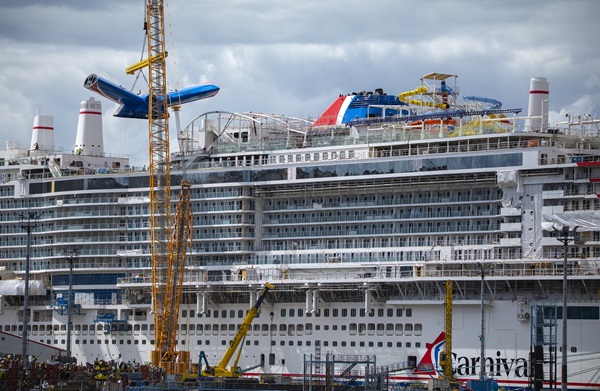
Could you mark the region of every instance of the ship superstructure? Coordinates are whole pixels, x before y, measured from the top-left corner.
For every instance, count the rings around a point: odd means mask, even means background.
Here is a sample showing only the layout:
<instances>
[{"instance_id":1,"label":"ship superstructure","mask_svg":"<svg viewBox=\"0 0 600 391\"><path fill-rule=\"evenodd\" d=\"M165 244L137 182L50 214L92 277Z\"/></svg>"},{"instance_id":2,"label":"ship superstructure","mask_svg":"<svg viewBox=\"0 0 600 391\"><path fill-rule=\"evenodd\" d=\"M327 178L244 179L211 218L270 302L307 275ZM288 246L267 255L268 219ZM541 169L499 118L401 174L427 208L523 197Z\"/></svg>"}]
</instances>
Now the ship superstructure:
<instances>
[{"instance_id":1,"label":"ship superstructure","mask_svg":"<svg viewBox=\"0 0 600 391\"><path fill-rule=\"evenodd\" d=\"M396 96L378 90L340 96L317 121L262 113L209 112L200 115L179 133L180 149L172 156L171 183L179 183L184 175L192 183L193 243L184 281L178 342L195 359L202 351L211 363L217 363L266 282L274 285L246 337L239 365L250 373L302 375L304 354L318 361L329 355L377 355L377 365L391 368L414 362L416 367L392 373L394 381L426 380L440 370L435 342L444 328L445 281L453 280L453 366L458 379L479 378L480 337L486 340L486 374L506 386L523 387L538 379L547 384L557 380L556 366L562 354L559 344L563 274L568 273L569 389L595 389L600 385L600 345L596 338L600 320L600 235L596 229L600 175L600 142L595 118L570 117L562 124L548 125L548 82L543 78L533 78L529 111L506 109L494 99L477 96L460 98L455 75L432 72L422 78L420 85ZM127 159L105 155L98 133L82 129L71 152L54 151L53 143L40 138L24 149L8 143L0 170L0 265L6 275L0 282L0 326L4 332L21 333L25 255L26 234L19 228L19 216L34 208L41 213L31 244L30 338L53 346L66 347L69 264L73 260L73 354L81 362L108 359L149 361L154 342L151 285L148 172L129 168ZM543 374L533 379L530 353L539 345L535 336L541 336ZM562 228L577 226L579 234L567 247L558 238ZM486 336L479 333L482 297L485 306ZM51 119L39 117L33 126L51 127ZM67 258L73 248L79 250L76 259ZM81 105L100 105L93 98ZM568 270L562 265L567 248ZM89 126L102 126L92 119Z\"/></svg>"}]
</instances>

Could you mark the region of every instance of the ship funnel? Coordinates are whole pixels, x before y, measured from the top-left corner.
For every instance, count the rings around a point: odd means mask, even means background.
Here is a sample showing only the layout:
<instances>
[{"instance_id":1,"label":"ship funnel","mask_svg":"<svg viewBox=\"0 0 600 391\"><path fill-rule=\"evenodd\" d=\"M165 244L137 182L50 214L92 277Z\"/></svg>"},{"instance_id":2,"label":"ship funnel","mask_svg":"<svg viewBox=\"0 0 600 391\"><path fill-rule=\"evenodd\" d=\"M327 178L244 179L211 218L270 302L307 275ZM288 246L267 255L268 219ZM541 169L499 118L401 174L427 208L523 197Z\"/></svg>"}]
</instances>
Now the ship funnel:
<instances>
[{"instance_id":1,"label":"ship funnel","mask_svg":"<svg viewBox=\"0 0 600 391\"><path fill-rule=\"evenodd\" d=\"M35 150L52 151L54 148L54 131L53 116L45 116L37 115L34 119L32 134L31 144L30 148L33 152Z\"/></svg>"},{"instance_id":2,"label":"ship funnel","mask_svg":"<svg viewBox=\"0 0 600 391\"><path fill-rule=\"evenodd\" d=\"M525 122L525 131L532 132L547 130L548 126L549 89L549 83L545 77L535 77L531 79L530 85L528 117L542 117L540 118L528 118Z\"/></svg>"},{"instance_id":3,"label":"ship funnel","mask_svg":"<svg viewBox=\"0 0 600 391\"><path fill-rule=\"evenodd\" d=\"M101 102L92 98L81 102L76 138L75 145L75 153L91 156L104 156L103 145L102 110Z\"/></svg>"}]
</instances>

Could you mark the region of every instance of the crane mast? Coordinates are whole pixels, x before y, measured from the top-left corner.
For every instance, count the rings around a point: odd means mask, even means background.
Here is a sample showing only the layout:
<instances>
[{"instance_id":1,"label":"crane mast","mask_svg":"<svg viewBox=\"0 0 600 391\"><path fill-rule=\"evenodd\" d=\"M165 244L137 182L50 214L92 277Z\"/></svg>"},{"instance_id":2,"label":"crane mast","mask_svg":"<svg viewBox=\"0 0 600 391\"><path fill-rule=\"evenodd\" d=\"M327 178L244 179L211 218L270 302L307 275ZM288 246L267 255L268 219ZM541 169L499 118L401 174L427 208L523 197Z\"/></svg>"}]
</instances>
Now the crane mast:
<instances>
[{"instance_id":1,"label":"crane mast","mask_svg":"<svg viewBox=\"0 0 600 391\"><path fill-rule=\"evenodd\" d=\"M445 285L446 289L445 312L445 341L444 350L442 353L442 360L439 361L443 368L443 378L453 382L452 355L452 326L453 298L453 284L452 280L447 280Z\"/></svg>"},{"instance_id":2,"label":"crane mast","mask_svg":"<svg viewBox=\"0 0 600 391\"><path fill-rule=\"evenodd\" d=\"M166 369L167 373L173 373L176 355L174 342L175 337L173 327L177 325L177 317L174 325L172 311L168 306L167 294L169 289L169 272L172 268L169 250L171 239L170 180L169 132L166 93L166 61L164 25L164 5L162 0L146 0L146 18L149 79L148 113L149 151L150 222L152 277L152 309L154 314L155 334L155 343L151 359L152 363Z\"/></svg>"},{"instance_id":3,"label":"crane mast","mask_svg":"<svg viewBox=\"0 0 600 391\"><path fill-rule=\"evenodd\" d=\"M169 342L164 345L170 349L164 353L168 353L165 358L169 358L169 361L163 360L162 366L168 368L167 372L171 374L175 373L175 357L170 354L177 354L179 366L177 372L182 374L185 373L189 364L189 351L183 351L175 352L175 348L177 344L179 310L183 293L183 280L185 268L187 249L188 245L191 246L192 232L191 189L191 181L184 179L181 183L181 189L176 209L174 230L169 253L169 265L166 291L165 296L164 323L162 332Z\"/></svg>"}]
</instances>

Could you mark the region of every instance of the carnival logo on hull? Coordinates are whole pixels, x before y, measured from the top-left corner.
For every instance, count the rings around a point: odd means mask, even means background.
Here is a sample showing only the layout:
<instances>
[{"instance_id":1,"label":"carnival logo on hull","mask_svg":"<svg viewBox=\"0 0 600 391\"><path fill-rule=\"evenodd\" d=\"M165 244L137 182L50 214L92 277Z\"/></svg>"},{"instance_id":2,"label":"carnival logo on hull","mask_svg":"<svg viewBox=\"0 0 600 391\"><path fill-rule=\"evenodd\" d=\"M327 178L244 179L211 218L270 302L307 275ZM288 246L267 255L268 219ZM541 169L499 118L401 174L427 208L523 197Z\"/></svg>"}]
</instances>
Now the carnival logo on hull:
<instances>
[{"instance_id":1,"label":"carnival logo on hull","mask_svg":"<svg viewBox=\"0 0 600 391\"><path fill-rule=\"evenodd\" d=\"M422 374L435 375L436 373L435 368L439 368L439 355L442 350L442 348L445 344L445 332L441 332L440 334L433 343L426 343L426 352L415 368L414 373Z\"/></svg>"},{"instance_id":2,"label":"carnival logo on hull","mask_svg":"<svg viewBox=\"0 0 600 391\"><path fill-rule=\"evenodd\" d=\"M495 351L495 357L486 356L484 365L486 373L490 376L501 378L528 378L528 360L522 357L508 358L499 351ZM440 363L440 354L443 350L445 343L445 333L442 331L433 343L426 343L426 351L424 355L418 363L413 373L417 374L436 375L438 370L441 370ZM459 356L452 351L451 356L453 363L453 374L460 376L469 376L476 375L480 368L480 357L475 357Z\"/></svg>"}]
</instances>

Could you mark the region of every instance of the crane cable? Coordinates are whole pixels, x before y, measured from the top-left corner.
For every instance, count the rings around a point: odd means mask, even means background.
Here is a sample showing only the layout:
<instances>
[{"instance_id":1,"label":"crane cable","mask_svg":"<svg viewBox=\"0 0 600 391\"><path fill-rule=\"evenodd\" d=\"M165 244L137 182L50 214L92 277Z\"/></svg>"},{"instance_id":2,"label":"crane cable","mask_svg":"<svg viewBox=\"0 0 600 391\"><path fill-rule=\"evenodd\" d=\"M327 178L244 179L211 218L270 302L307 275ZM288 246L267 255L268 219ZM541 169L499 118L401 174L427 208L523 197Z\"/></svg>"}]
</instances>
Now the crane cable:
<instances>
[{"instance_id":1,"label":"crane cable","mask_svg":"<svg viewBox=\"0 0 600 391\"><path fill-rule=\"evenodd\" d=\"M143 60L147 54L146 48L147 40L148 29L147 22L148 21L144 20L143 27L144 32L143 39L142 50L140 55L140 59L139 62ZM136 85L138 80L139 80L140 75L142 75L149 89L149 82L146 76L143 72L144 67L138 70L138 71L131 88L129 92L132 92Z\"/></svg>"},{"instance_id":2,"label":"crane cable","mask_svg":"<svg viewBox=\"0 0 600 391\"><path fill-rule=\"evenodd\" d=\"M168 26L168 30L170 41L172 51L170 51L173 61L173 65L175 76L175 82L176 90L179 90L179 78L177 66L177 61L175 53L174 45L173 32L171 21L170 10L167 0L164 0L164 4L167 12L166 19ZM178 94L179 103L175 106L181 106L180 96ZM166 84L169 84L168 79Z\"/></svg>"},{"instance_id":3,"label":"crane cable","mask_svg":"<svg viewBox=\"0 0 600 391\"><path fill-rule=\"evenodd\" d=\"M167 10L167 17L168 29L170 40L172 50L170 52L173 59L173 67L175 74L175 84L177 91L179 88L179 77L178 73L176 57L174 47L173 31L171 21L170 13L170 9L168 5L168 1L164 0L164 4ZM144 31L145 31L140 59L141 62L145 57L147 53L146 51L147 37L148 32L147 25L147 21L144 21ZM146 76L143 71L144 67L137 72L136 77L130 90L132 93L141 75L148 86L149 86L149 82ZM177 94L179 101L176 106L182 106L181 97ZM167 79L167 86L169 83Z\"/></svg>"}]
</instances>

